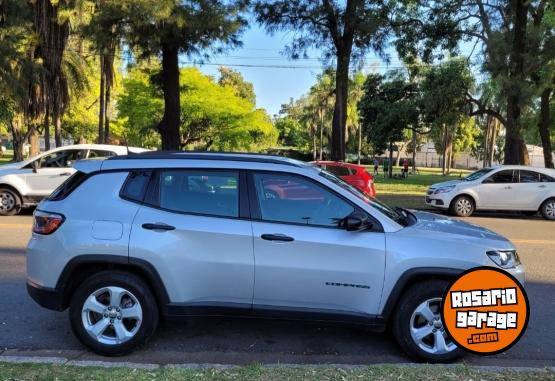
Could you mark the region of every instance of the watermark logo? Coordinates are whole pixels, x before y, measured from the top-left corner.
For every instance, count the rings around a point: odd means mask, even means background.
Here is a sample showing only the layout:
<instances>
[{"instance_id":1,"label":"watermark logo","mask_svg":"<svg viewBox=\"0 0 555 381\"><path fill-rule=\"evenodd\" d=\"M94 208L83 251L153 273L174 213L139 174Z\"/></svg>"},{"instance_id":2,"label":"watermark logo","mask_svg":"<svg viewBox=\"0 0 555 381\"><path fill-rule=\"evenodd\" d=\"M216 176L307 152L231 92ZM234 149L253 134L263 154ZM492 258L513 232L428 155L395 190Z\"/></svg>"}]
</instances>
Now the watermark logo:
<instances>
[{"instance_id":1,"label":"watermark logo","mask_svg":"<svg viewBox=\"0 0 555 381\"><path fill-rule=\"evenodd\" d=\"M477 354L495 354L506 350L518 341L526 329L529 318L529 305L526 293L519 281L510 274L497 268L487 267L481 267L466 271L462 274L449 286L444 295L441 312L445 328L455 343L460 347Z\"/></svg>"}]
</instances>

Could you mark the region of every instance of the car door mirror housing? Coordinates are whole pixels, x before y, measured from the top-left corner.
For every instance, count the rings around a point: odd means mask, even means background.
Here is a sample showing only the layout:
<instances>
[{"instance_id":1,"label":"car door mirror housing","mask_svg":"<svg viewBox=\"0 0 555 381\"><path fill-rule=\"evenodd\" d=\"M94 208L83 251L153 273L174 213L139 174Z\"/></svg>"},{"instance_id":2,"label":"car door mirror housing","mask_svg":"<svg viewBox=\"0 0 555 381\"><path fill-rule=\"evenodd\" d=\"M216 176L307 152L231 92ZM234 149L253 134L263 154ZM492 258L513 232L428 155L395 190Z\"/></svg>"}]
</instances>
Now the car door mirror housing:
<instances>
[{"instance_id":1,"label":"car door mirror housing","mask_svg":"<svg viewBox=\"0 0 555 381\"><path fill-rule=\"evenodd\" d=\"M33 172L36 173L38 172L39 166L38 160L36 160L32 162L31 165Z\"/></svg>"},{"instance_id":2,"label":"car door mirror housing","mask_svg":"<svg viewBox=\"0 0 555 381\"><path fill-rule=\"evenodd\" d=\"M484 184L489 184L494 183L494 180L490 177L485 179L481 182Z\"/></svg>"},{"instance_id":3,"label":"car door mirror housing","mask_svg":"<svg viewBox=\"0 0 555 381\"><path fill-rule=\"evenodd\" d=\"M363 231L371 229L373 225L371 221L366 214L361 212L355 211L343 219L342 223L342 227L343 227L348 231Z\"/></svg>"}]
</instances>

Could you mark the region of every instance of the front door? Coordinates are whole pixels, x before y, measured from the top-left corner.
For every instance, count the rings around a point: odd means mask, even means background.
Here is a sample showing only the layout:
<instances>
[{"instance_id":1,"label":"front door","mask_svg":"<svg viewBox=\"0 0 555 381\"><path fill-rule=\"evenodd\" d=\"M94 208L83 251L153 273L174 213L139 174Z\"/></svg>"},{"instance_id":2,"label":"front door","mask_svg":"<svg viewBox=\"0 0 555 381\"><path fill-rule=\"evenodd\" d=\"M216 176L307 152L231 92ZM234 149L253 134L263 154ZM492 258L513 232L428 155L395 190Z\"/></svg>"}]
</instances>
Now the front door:
<instances>
[{"instance_id":1,"label":"front door","mask_svg":"<svg viewBox=\"0 0 555 381\"><path fill-rule=\"evenodd\" d=\"M272 173L255 173L252 177L251 190L257 201L254 210L253 230L256 270L253 309L264 309L307 310L331 313L378 314L385 267L385 238L378 225L375 231L350 232L338 227L338 222L355 210L353 205L317 182L297 175Z\"/></svg>"},{"instance_id":2,"label":"front door","mask_svg":"<svg viewBox=\"0 0 555 381\"><path fill-rule=\"evenodd\" d=\"M36 159L35 166L35 170L29 171L25 176L26 181L30 189L30 195L43 196L47 196L60 185L70 176L76 171L72 168L76 161L84 158L84 150L68 149L58 151L48 154ZM33 163L28 166L32 168Z\"/></svg>"},{"instance_id":3,"label":"front door","mask_svg":"<svg viewBox=\"0 0 555 381\"><path fill-rule=\"evenodd\" d=\"M130 257L145 260L154 266L163 280L172 303L184 308L189 308L194 314L195 308L224 307L251 308L254 278L254 259L251 223L248 218L242 218L240 211L240 176L238 171L168 169L159 171L151 183L148 203L140 208L133 223L129 249Z\"/></svg>"}]
</instances>

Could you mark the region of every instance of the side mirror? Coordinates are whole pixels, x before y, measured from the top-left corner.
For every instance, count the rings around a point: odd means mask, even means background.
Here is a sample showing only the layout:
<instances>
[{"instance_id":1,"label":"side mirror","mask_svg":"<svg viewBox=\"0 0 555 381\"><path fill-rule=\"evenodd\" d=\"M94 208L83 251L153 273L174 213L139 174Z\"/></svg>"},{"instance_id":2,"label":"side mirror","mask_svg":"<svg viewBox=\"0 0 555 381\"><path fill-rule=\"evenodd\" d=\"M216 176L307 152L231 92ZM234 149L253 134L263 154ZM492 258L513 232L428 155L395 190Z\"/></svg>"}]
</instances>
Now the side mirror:
<instances>
[{"instance_id":1,"label":"side mirror","mask_svg":"<svg viewBox=\"0 0 555 381\"><path fill-rule=\"evenodd\" d=\"M372 223L366 214L356 211L344 218L341 225L348 231L362 231L370 229L372 227Z\"/></svg>"},{"instance_id":2,"label":"side mirror","mask_svg":"<svg viewBox=\"0 0 555 381\"><path fill-rule=\"evenodd\" d=\"M493 179L490 177L487 178L482 181L482 184L489 184L494 183Z\"/></svg>"},{"instance_id":3,"label":"side mirror","mask_svg":"<svg viewBox=\"0 0 555 381\"><path fill-rule=\"evenodd\" d=\"M39 160L36 160L31 163L32 169L34 173L37 173L39 168Z\"/></svg>"}]
</instances>

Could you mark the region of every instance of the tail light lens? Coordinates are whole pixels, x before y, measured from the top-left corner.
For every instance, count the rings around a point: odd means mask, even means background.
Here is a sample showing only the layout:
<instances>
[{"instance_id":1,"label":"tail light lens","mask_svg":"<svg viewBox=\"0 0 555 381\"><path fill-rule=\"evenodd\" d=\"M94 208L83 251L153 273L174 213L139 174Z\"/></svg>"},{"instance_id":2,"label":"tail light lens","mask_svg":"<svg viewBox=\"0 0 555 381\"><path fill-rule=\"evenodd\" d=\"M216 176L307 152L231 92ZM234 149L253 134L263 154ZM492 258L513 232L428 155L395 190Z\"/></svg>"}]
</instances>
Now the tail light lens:
<instances>
[{"instance_id":1,"label":"tail light lens","mask_svg":"<svg viewBox=\"0 0 555 381\"><path fill-rule=\"evenodd\" d=\"M47 212L36 210L34 213L33 232L38 234L47 235L51 234L57 230L61 226L65 219L63 215L54 213Z\"/></svg>"}]
</instances>

